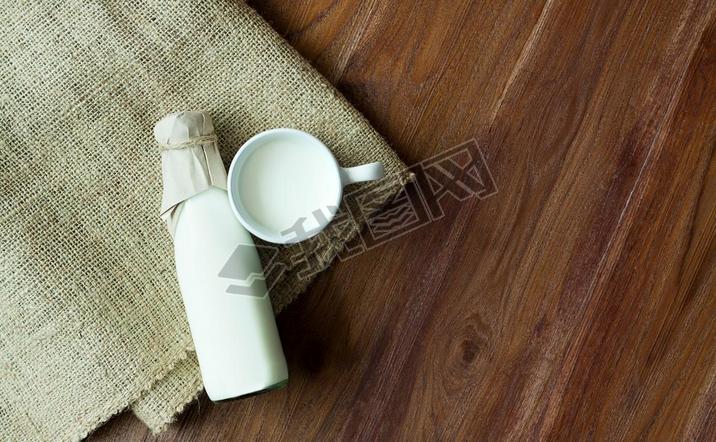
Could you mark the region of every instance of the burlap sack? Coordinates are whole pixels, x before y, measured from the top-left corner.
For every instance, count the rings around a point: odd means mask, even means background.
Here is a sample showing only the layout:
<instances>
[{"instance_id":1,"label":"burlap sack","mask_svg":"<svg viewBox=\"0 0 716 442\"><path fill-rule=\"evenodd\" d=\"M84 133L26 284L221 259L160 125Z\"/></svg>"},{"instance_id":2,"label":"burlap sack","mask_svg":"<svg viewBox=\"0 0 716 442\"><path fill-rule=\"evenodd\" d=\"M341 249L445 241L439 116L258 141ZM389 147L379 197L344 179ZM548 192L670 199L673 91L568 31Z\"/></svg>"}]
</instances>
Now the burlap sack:
<instances>
[{"instance_id":1,"label":"burlap sack","mask_svg":"<svg viewBox=\"0 0 716 442\"><path fill-rule=\"evenodd\" d=\"M152 429L161 430L202 388L174 275L172 242L158 215L161 193L159 153L152 138L152 126L163 114L180 109L208 110L214 119L225 164L248 137L266 128L288 126L312 132L330 146L341 163L347 166L381 160L389 173L386 183L401 184L406 175L404 166L370 125L244 3L209 0L200 2L3 2L0 32L0 195L0 283L0 437L12 440L80 439L102 422L129 405ZM355 222L343 223L306 248L308 268L290 264L271 293L278 311L306 287L312 274L328 265L346 240L354 236L363 219L359 213ZM396 186L389 186L372 203L380 205ZM289 263L296 250L282 249L279 256Z\"/></svg>"}]
</instances>

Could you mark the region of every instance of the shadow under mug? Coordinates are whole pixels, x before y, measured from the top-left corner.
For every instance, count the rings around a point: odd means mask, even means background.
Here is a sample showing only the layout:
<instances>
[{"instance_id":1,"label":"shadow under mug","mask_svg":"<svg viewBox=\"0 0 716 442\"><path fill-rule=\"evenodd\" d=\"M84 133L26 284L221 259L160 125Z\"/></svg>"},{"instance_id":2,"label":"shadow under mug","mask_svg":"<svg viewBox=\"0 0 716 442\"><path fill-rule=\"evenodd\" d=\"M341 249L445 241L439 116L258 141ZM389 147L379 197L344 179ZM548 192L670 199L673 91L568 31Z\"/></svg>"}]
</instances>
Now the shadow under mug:
<instances>
[{"instance_id":1,"label":"shadow under mug","mask_svg":"<svg viewBox=\"0 0 716 442\"><path fill-rule=\"evenodd\" d=\"M348 168L341 167L329 149L317 138L300 130L288 128L278 128L262 132L252 137L239 149L230 166L228 176L228 194L231 207L240 222L249 232L266 241L279 244L291 244L307 239L318 234L334 217L340 205L344 186L358 182L378 180L385 175L383 164L376 162ZM320 180L322 189L326 190L326 204L309 210L285 222L295 228L281 229L273 228L259 221L255 215L250 212L242 199L241 184L241 175L248 173L245 167L249 159L260 149L265 149L277 143L292 144L310 150L310 155L302 156L302 164L282 164L281 167L311 167L311 174L318 174L315 178ZM272 204L272 195L264 195L265 200L260 204ZM309 229L302 228L304 221L309 219L312 223ZM274 161L290 161L278 156ZM244 182L243 185L259 185L259 183ZM265 176L260 180L281 178L269 178Z\"/></svg>"}]
</instances>

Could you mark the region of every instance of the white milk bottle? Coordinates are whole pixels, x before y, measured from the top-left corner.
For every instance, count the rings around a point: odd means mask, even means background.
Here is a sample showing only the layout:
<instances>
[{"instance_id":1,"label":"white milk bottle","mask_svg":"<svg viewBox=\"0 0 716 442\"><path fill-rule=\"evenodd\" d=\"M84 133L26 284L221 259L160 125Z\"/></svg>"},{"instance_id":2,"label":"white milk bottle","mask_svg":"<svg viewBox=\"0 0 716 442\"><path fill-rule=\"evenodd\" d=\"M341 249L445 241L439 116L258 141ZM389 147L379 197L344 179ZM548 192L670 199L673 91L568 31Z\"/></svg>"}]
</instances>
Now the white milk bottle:
<instances>
[{"instance_id":1,"label":"white milk bottle","mask_svg":"<svg viewBox=\"0 0 716 442\"><path fill-rule=\"evenodd\" d=\"M176 271L205 388L211 400L218 401L249 395L281 387L287 383L288 373L260 260L250 234L241 225L230 208L226 190L226 173L218 149L210 116L203 112L178 112L166 116L155 125L154 136L161 147L163 183L162 215L174 240Z\"/></svg>"}]
</instances>

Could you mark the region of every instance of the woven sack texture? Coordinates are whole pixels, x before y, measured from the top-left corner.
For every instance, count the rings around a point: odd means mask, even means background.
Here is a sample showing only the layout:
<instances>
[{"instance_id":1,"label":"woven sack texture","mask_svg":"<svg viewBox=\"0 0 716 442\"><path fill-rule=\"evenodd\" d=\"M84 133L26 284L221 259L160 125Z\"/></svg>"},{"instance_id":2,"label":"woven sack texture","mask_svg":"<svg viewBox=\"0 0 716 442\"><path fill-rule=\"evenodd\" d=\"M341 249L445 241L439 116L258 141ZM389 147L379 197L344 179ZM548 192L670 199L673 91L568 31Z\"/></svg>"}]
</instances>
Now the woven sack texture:
<instances>
[{"instance_id":1,"label":"woven sack texture","mask_svg":"<svg viewBox=\"0 0 716 442\"><path fill-rule=\"evenodd\" d=\"M0 435L11 440L71 440L81 438L114 414L130 406L154 431L161 431L202 388L175 276L172 241L158 215L161 196L160 155L151 135L154 122L170 111L200 109L212 114L223 159L227 165L240 145L256 132L275 127L295 127L314 134L331 148L342 165L351 166L372 161L384 161L388 175L370 201L374 209L384 203L409 178L403 163L357 111L249 7L242 3L207 0L201 2L117 1L4 2L0 32L0 282ZM293 300L360 229L368 212L357 211L351 221L338 224L309 243L280 249L278 259L289 264L276 280L271 296L277 311Z\"/></svg>"}]
</instances>

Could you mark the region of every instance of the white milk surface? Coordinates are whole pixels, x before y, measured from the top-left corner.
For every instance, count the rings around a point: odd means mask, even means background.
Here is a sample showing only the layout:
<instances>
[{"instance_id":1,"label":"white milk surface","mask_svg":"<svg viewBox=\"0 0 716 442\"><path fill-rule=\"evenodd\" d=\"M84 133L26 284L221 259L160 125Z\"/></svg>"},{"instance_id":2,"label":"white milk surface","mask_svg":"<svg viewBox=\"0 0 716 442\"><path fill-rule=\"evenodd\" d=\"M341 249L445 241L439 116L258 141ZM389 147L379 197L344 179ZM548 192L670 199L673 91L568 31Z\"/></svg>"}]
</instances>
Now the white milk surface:
<instances>
[{"instance_id":1,"label":"white milk surface","mask_svg":"<svg viewBox=\"0 0 716 442\"><path fill-rule=\"evenodd\" d=\"M327 207L335 204L340 185L336 176L334 160L324 153L321 147L312 144L310 140L303 140L297 137L278 137L266 140L264 144L256 148L245 161L239 173L238 192L244 208L256 222L277 233L287 230L294 225L299 218L305 217L304 229L308 231L318 226L318 222L312 212L320 210L327 214Z\"/></svg>"}]
</instances>

